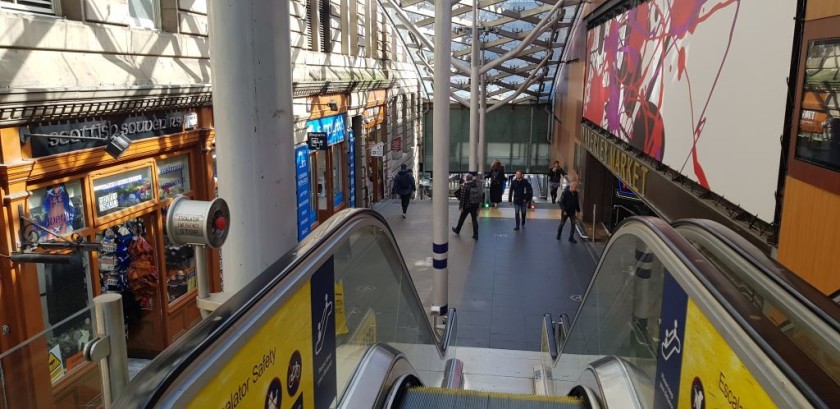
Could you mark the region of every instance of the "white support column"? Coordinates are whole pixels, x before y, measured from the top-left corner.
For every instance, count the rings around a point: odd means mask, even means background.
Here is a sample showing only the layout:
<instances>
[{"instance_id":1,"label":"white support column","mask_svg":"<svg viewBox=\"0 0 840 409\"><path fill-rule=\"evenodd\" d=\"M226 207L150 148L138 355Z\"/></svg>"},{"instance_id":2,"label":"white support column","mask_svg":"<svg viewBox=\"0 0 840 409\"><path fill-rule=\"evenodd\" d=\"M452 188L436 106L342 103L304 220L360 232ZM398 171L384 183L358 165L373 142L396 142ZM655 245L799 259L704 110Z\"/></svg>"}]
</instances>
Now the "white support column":
<instances>
[{"instance_id":1,"label":"white support column","mask_svg":"<svg viewBox=\"0 0 840 409\"><path fill-rule=\"evenodd\" d=\"M296 213L295 194L281 194L294 191L295 182L290 35L288 24L277 24L289 20L289 2L256 0L211 0L210 5L210 43L216 137L217 163L220 196L226 200L232 213L229 237L223 249L224 293L234 293L248 284L260 273L296 244L296 219L287 215Z\"/></svg>"},{"instance_id":2,"label":"white support column","mask_svg":"<svg viewBox=\"0 0 840 409\"><path fill-rule=\"evenodd\" d=\"M469 139L469 172L477 172L478 168L478 139L479 117L480 106L479 89L480 52L481 44L479 37L478 18L478 10L477 3L473 3L473 9L471 60L470 91L470 116Z\"/></svg>"},{"instance_id":3,"label":"white support column","mask_svg":"<svg viewBox=\"0 0 840 409\"><path fill-rule=\"evenodd\" d=\"M450 141L449 131L450 107L450 94L449 90L450 78L451 43L451 2L438 0L435 4L435 54L434 77L433 146L433 280L432 313L446 316L448 309L448 269L449 209L448 188Z\"/></svg>"},{"instance_id":4,"label":"white support column","mask_svg":"<svg viewBox=\"0 0 840 409\"><path fill-rule=\"evenodd\" d=\"M480 77L480 98L478 142L478 168L479 176L483 177L487 163L486 150L487 152L487 144L485 132L486 111L487 107L486 100L486 89L485 76L483 73ZM483 57L482 59L482 65L483 63Z\"/></svg>"}]
</instances>

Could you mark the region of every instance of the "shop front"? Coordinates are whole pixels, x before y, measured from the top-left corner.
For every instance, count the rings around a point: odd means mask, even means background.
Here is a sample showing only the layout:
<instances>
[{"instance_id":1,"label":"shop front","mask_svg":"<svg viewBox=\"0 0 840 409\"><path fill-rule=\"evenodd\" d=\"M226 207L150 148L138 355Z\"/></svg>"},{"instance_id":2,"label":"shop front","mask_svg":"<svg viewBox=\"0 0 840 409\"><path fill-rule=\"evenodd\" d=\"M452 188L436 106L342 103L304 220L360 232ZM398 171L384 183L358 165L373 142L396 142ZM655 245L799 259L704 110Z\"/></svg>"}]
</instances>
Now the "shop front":
<instances>
[{"instance_id":1,"label":"shop front","mask_svg":"<svg viewBox=\"0 0 840 409\"><path fill-rule=\"evenodd\" d=\"M369 193L371 202L378 202L386 197L385 186L385 169L384 156L386 149L384 145L387 138L386 132L387 128L386 123L386 107L384 104L367 107L364 112L363 128L365 135L368 181L370 185L370 191Z\"/></svg>"},{"instance_id":2,"label":"shop front","mask_svg":"<svg viewBox=\"0 0 840 409\"><path fill-rule=\"evenodd\" d=\"M163 223L169 204L176 195L182 194L195 199L206 199L213 175L206 172L204 145L210 136L209 130L198 128L197 112L175 110L101 118L88 118L3 130L3 164L15 163L21 177L3 180L8 199L4 218L8 231L22 239L19 246L3 242L6 253L38 252L44 256L37 261L3 264L2 273L23 277L23 284L7 292L25 312L16 316L15 329L25 328L23 334L39 329L46 331L42 344L44 371L48 371L55 402L72 398L78 402L79 391L72 385L98 383L96 367L82 360L82 349L95 333L90 310L93 298L102 293L121 293L130 357L153 357L201 320L196 304L195 258L191 247L169 244ZM99 251L63 251L71 260L58 263L51 260L50 244L68 242L99 244ZM115 134L131 140L131 145L115 157L104 148ZM71 139L73 136L101 137L103 141ZM8 135L21 134L15 150ZM209 124L210 109L198 109Z\"/></svg>"},{"instance_id":3,"label":"shop front","mask_svg":"<svg viewBox=\"0 0 840 409\"><path fill-rule=\"evenodd\" d=\"M352 147L344 113L337 115L324 117L307 121L306 126L307 134L306 143L295 148L298 214L298 240L302 239L321 222L327 219L337 212L351 205L351 188L354 194L355 187L350 178L355 174L351 157Z\"/></svg>"}]
</instances>

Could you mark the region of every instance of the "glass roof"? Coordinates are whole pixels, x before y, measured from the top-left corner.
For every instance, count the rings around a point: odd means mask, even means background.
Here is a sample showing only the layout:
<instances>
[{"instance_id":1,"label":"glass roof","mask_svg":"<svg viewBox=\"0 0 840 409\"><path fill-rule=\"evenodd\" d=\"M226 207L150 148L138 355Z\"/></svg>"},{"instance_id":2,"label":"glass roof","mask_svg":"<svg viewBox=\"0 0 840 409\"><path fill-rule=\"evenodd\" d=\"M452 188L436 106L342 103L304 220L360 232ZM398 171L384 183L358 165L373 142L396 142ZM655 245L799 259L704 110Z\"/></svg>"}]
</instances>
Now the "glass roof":
<instances>
[{"instance_id":1,"label":"glass roof","mask_svg":"<svg viewBox=\"0 0 840 409\"><path fill-rule=\"evenodd\" d=\"M572 23L577 16L580 0L454 0L452 12L452 39L451 48L454 61L460 61L460 66L466 68L470 66L472 44L481 44L482 58L485 64L497 62L503 56L518 48L526 38L538 28L540 32L523 48L486 72L487 96L488 105L503 101L522 104L546 103L550 100L556 74ZM412 57L420 75L427 95L431 99L434 93L433 80L434 54L430 48L434 43L434 0L379 0L400 38ZM469 73L452 67L450 85L454 101L466 102L471 98ZM473 8L477 2L478 10L479 38L477 42L472 38ZM539 27L544 18L548 20Z\"/></svg>"}]
</instances>

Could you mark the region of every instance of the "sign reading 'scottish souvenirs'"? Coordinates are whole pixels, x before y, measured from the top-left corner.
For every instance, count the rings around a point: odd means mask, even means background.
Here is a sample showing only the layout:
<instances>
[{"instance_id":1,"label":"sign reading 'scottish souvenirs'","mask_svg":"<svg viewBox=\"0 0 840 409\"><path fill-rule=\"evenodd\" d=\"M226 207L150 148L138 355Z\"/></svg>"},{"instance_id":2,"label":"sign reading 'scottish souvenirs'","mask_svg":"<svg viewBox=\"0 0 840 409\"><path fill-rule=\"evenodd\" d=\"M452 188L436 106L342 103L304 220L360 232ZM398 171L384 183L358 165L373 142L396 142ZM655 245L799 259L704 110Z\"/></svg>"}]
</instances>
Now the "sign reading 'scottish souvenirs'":
<instances>
[{"instance_id":1,"label":"sign reading 'scottish souvenirs'","mask_svg":"<svg viewBox=\"0 0 840 409\"><path fill-rule=\"evenodd\" d=\"M31 144L32 157L39 157L104 146L115 136L120 135L124 136L131 140L136 140L181 132L183 128L183 116L181 112L154 112L141 115L133 115L113 116L98 118L89 118L37 125L21 131L23 135L30 134L52 135L73 137L74 136L100 138L102 141L84 140L62 138L30 137L27 142Z\"/></svg>"},{"instance_id":2,"label":"sign reading 'scottish souvenirs'","mask_svg":"<svg viewBox=\"0 0 840 409\"><path fill-rule=\"evenodd\" d=\"M316 133L325 133L327 136L327 146L341 142L345 140L345 126L344 115L339 115L328 117L306 121L307 134Z\"/></svg>"}]
</instances>

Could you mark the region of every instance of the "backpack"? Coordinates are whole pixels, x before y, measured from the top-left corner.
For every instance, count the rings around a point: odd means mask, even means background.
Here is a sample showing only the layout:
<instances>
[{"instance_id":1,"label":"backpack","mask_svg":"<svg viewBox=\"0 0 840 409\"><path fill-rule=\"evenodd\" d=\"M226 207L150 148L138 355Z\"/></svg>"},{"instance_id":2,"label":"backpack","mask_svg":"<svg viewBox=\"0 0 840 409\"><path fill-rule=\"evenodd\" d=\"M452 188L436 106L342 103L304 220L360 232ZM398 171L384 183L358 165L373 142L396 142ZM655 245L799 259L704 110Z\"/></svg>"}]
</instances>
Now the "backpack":
<instances>
[{"instance_id":1,"label":"backpack","mask_svg":"<svg viewBox=\"0 0 840 409\"><path fill-rule=\"evenodd\" d=\"M481 205L484 200L484 195L483 191L480 186L477 185L469 188L468 201L469 205Z\"/></svg>"}]
</instances>

